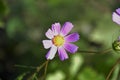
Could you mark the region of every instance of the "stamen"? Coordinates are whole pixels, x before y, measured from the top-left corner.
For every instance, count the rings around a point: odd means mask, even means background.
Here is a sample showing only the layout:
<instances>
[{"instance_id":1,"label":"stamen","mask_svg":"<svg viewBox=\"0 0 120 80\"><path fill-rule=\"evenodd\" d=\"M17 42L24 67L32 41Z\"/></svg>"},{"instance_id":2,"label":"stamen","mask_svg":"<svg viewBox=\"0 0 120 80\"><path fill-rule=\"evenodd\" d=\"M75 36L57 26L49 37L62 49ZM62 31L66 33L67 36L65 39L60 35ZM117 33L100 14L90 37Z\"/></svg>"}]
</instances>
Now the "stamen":
<instances>
[{"instance_id":1,"label":"stamen","mask_svg":"<svg viewBox=\"0 0 120 80\"><path fill-rule=\"evenodd\" d=\"M63 36L59 35L55 36L52 40L53 44L58 47L64 44L65 41Z\"/></svg>"}]
</instances>

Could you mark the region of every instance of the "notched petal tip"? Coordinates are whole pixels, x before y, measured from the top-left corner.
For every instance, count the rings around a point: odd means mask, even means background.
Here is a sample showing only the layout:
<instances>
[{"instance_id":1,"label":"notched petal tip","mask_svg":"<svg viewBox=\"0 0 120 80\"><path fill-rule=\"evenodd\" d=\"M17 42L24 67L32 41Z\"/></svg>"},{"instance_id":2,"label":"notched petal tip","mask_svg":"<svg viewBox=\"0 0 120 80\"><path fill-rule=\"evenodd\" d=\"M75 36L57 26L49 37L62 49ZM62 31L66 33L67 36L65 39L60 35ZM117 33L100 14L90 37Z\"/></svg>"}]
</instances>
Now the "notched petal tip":
<instances>
[{"instance_id":1,"label":"notched petal tip","mask_svg":"<svg viewBox=\"0 0 120 80\"><path fill-rule=\"evenodd\" d=\"M113 22L118 23L116 24L120 25L120 15L116 14L118 13L113 12L112 17Z\"/></svg>"},{"instance_id":2,"label":"notched petal tip","mask_svg":"<svg viewBox=\"0 0 120 80\"><path fill-rule=\"evenodd\" d=\"M66 35L71 31L74 26L73 25L71 22L65 22L62 28L60 34L61 32L61 35L65 36Z\"/></svg>"},{"instance_id":3,"label":"notched petal tip","mask_svg":"<svg viewBox=\"0 0 120 80\"><path fill-rule=\"evenodd\" d=\"M57 51L57 47L53 45L49 51L46 55L46 59L48 60L52 60L54 58Z\"/></svg>"},{"instance_id":4,"label":"notched petal tip","mask_svg":"<svg viewBox=\"0 0 120 80\"><path fill-rule=\"evenodd\" d=\"M73 44L69 43L65 43L64 46L64 47L68 52L72 53L76 53L79 47Z\"/></svg>"},{"instance_id":5,"label":"notched petal tip","mask_svg":"<svg viewBox=\"0 0 120 80\"><path fill-rule=\"evenodd\" d=\"M62 61L67 60L69 58L65 58L63 59L59 59Z\"/></svg>"},{"instance_id":6,"label":"notched petal tip","mask_svg":"<svg viewBox=\"0 0 120 80\"><path fill-rule=\"evenodd\" d=\"M117 8L116 11L119 15L120 13L120 8Z\"/></svg>"},{"instance_id":7,"label":"notched petal tip","mask_svg":"<svg viewBox=\"0 0 120 80\"><path fill-rule=\"evenodd\" d=\"M72 25L73 28L73 24L71 22L67 21L67 22L64 23L67 24Z\"/></svg>"},{"instance_id":8,"label":"notched petal tip","mask_svg":"<svg viewBox=\"0 0 120 80\"><path fill-rule=\"evenodd\" d=\"M79 40L80 39L80 35L79 34L75 32L76 33L73 33L65 37L66 42L75 42Z\"/></svg>"},{"instance_id":9,"label":"notched petal tip","mask_svg":"<svg viewBox=\"0 0 120 80\"><path fill-rule=\"evenodd\" d=\"M75 53L77 52L79 47L76 46L76 49L72 52Z\"/></svg>"},{"instance_id":10,"label":"notched petal tip","mask_svg":"<svg viewBox=\"0 0 120 80\"><path fill-rule=\"evenodd\" d=\"M74 26L71 22L65 22L64 24L72 29Z\"/></svg>"},{"instance_id":11,"label":"notched petal tip","mask_svg":"<svg viewBox=\"0 0 120 80\"><path fill-rule=\"evenodd\" d=\"M63 61L69 58L68 57L68 56L64 48L63 47L59 47L58 50L59 57L61 61Z\"/></svg>"},{"instance_id":12,"label":"notched petal tip","mask_svg":"<svg viewBox=\"0 0 120 80\"><path fill-rule=\"evenodd\" d=\"M52 45L52 41L50 40L43 40L42 42L45 49L47 49L51 47Z\"/></svg>"},{"instance_id":13,"label":"notched petal tip","mask_svg":"<svg viewBox=\"0 0 120 80\"><path fill-rule=\"evenodd\" d=\"M54 35L58 35L60 33L60 29L61 27L60 23L54 23L53 25L52 23L52 28L51 28L54 33Z\"/></svg>"},{"instance_id":14,"label":"notched petal tip","mask_svg":"<svg viewBox=\"0 0 120 80\"><path fill-rule=\"evenodd\" d=\"M52 30L50 29L49 28L45 34L47 38L52 39L54 36L54 34Z\"/></svg>"}]
</instances>

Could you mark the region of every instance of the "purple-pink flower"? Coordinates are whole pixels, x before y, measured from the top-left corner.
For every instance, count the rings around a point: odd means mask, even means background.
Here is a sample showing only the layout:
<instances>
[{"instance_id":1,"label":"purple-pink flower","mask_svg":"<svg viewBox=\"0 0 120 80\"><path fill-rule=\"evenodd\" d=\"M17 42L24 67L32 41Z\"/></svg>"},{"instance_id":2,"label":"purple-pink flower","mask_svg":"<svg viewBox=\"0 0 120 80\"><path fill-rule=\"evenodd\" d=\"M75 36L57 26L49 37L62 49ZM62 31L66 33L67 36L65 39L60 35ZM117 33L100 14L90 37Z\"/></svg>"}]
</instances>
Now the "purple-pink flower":
<instances>
[{"instance_id":1,"label":"purple-pink flower","mask_svg":"<svg viewBox=\"0 0 120 80\"><path fill-rule=\"evenodd\" d=\"M113 22L118 23L116 24L120 25L120 8L118 8L118 10L117 8L115 12L113 12L112 17Z\"/></svg>"},{"instance_id":2,"label":"purple-pink flower","mask_svg":"<svg viewBox=\"0 0 120 80\"><path fill-rule=\"evenodd\" d=\"M78 47L70 42L75 42L79 40L79 35L78 33L74 33L67 35L72 29L73 28L73 24L69 22L65 22L65 23L62 27L62 29L60 23L58 23L52 24L52 25L51 29L49 28L45 35L46 35L47 38L49 38L49 40L43 40L43 45L45 49L51 48L50 49L46 55L47 60L52 60L55 56L55 55L57 52L58 50L58 54L61 61L62 59L62 61L69 58L68 57L66 50L67 51L71 53L75 53L78 49Z\"/></svg>"}]
</instances>

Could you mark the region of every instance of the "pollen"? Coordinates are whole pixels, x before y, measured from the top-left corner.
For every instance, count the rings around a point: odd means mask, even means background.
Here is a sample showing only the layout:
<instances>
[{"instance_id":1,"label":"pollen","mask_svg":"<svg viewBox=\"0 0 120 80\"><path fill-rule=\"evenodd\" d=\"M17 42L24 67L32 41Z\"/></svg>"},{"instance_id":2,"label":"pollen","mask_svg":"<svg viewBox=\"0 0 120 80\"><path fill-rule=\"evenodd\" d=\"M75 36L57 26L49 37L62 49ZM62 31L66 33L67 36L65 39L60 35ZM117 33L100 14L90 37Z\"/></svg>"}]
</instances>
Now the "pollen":
<instances>
[{"instance_id":1,"label":"pollen","mask_svg":"<svg viewBox=\"0 0 120 80\"><path fill-rule=\"evenodd\" d=\"M58 47L63 45L65 41L63 36L59 35L55 36L52 40L53 44Z\"/></svg>"}]
</instances>

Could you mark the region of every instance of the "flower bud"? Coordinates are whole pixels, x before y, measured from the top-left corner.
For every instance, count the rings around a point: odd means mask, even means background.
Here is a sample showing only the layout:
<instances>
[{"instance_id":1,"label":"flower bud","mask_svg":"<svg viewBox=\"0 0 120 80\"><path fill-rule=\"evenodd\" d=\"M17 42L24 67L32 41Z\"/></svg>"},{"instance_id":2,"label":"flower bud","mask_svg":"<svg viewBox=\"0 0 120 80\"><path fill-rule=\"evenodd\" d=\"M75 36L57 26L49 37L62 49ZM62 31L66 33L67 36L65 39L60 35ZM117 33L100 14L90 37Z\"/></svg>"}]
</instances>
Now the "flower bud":
<instances>
[{"instance_id":1,"label":"flower bud","mask_svg":"<svg viewBox=\"0 0 120 80\"><path fill-rule=\"evenodd\" d=\"M112 48L116 51L120 51L120 35L119 38L112 43Z\"/></svg>"}]
</instances>

